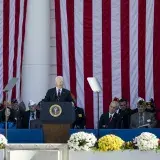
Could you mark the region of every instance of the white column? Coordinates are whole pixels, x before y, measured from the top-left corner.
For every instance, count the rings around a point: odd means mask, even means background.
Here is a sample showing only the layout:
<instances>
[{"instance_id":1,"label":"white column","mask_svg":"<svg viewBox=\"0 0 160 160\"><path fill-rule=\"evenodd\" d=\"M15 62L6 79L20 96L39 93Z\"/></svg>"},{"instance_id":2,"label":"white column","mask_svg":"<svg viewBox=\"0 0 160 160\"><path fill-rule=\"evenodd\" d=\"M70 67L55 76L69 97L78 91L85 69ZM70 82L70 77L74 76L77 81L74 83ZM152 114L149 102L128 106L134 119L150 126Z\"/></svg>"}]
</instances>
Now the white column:
<instances>
[{"instance_id":1,"label":"white column","mask_svg":"<svg viewBox=\"0 0 160 160\"><path fill-rule=\"evenodd\" d=\"M22 70L22 99L26 105L27 103L28 105L28 100L32 100L36 102L37 103L44 97L48 89L49 83L49 70L50 60L49 62L50 56L50 0L28 0L28 4L26 22L26 29L24 47L24 56Z\"/></svg>"}]
</instances>

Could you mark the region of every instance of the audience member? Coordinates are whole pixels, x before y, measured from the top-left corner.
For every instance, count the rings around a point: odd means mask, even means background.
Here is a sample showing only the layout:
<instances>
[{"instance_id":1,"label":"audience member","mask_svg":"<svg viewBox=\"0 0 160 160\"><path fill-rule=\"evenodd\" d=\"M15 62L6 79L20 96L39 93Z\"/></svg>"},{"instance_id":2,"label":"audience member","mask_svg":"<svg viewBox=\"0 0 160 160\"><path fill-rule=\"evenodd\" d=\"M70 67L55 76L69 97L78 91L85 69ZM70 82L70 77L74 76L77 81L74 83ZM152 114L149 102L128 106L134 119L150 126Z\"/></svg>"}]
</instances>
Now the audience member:
<instances>
[{"instance_id":1,"label":"audience member","mask_svg":"<svg viewBox=\"0 0 160 160\"><path fill-rule=\"evenodd\" d=\"M131 117L130 128L152 128L156 127L156 122L155 117L153 113L148 112L144 111L146 110L146 102L144 100L140 100L140 102L139 100L137 105L138 109L138 113L133 114Z\"/></svg>"},{"instance_id":2,"label":"audience member","mask_svg":"<svg viewBox=\"0 0 160 160\"><path fill-rule=\"evenodd\" d=\"M22 124L23 128L30 128L30 123L32 120L36 120L40 118L40 112L41 111L37 110L37 106L36 103L31 100L30 100L28 105L29 109L29 110L24 113L24 116L22 122L23 126Z\"/></svg>"},{"instance_id":3,"label":"audience member","mask_svg":"<svg viewBox=\"0 0 160 160\"><path fill-rule=\"evenodd\" d=\"M75 112L76 118L75 122L72 124L72 128L75 129L84 129L85 128L86 120L83 108L78 107L77 104L76 100L73 94L71 94L73 100L73 104L75 108Z\"/></svg>"},{"instance_id":4,"label":"audience member","mask_svg":"<svg viewBox=\"0 0 160 160\"><path fill-rule=\"evenodd\" d=\"M19 105L17 99L12 99L11 104L13 111L16 121L16 126L18 129L23 128L22 124L23 126L22 122L24 115L25 111L25 107L23 106L22 105L22 101Z\"/></svg>"},{"instance_id":5,"label":"audience member","mask_svg":"<svg viewBox=\"0 0 160 160\"><path fill-rule=\"evenodd\" d=\"M110 129L113 129L118 128L119 120L118 114L116 112L118 104L116 101L112 101L110 104L109 108L109 112L107 113L102 114L100 118L99 124L99 128L102 129L108 129L106 128Z\"/></svg>"}]
</instances>

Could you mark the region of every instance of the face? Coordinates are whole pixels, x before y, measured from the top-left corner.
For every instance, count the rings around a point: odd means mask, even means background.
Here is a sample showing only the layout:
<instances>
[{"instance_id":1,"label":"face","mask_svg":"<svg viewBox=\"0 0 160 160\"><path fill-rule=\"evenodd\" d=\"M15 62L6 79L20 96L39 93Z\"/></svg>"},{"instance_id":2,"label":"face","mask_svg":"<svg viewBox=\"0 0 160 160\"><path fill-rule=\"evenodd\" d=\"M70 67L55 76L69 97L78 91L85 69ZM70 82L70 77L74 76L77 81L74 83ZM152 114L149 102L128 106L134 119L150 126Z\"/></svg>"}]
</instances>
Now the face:
<instances>
[{"instance_id":1,"label":"face","mask_svg":"<svg viewBox=\"0 0 160 160\"><path fill-rule=\"evenodd\" d=\"M13 103L12 105L14 110L17 110L19 108L18 103Z\"/></svg>"},{"instance_id":2,"label":"face","mask_svg":"<svg viewBox=\"0 0 160 160\"><path fill-rule=\"evenodd\" d=\"M36 105L31 105L33 106L29 106L30 111L32 112L36 111Z\"/></svg>"},{"instance_id":3,"label":"face","mask_svg":"<svg viewBox=\"0 0 160 160\"><path fill-rule=\"evenodd\" d=\"M10 109L8 107L6 110L6 116L9 117L11 113Z\"/></svg>"},{"instance_id":4,"label":"face","mask_svg":"<svg viewBox=\"0 0 160 160\"><path fill-rule=\"evenodd\" d=\"M123 111L124 110L127 108L127 104L124 100L123 102L120 102L120 107Z\"/></svg>"},{"instance_id":5,"label":"face","mask_svg":"<svg viewBox=\"0 0 160 160\"><path fill-rule=\"evenodd\" d=\"M151 104L149 102L146 107L148 109L152 109Z\"/></svg>"},{"instance_id":6,"label":"face","mask_svg":"<svg viewBox=\"0 0 160 160\"><path fill-rule=\"evenodd\" d=\"M57 77L56 80L56 87L59 88L63 88L63 78L59 77Z\"/></svg>"},{"instance_id":7,"label":"face","mask_svg":"<svg viewBox=\"0 0 160 160\"><path fill-rule=\"evenodd\" d=\"M112 114L116 112L117 108L117 106L113 104L112 103L109 107L109 113L110 113Z\"/></svg>"},{"instance_id":8,"label":"face","mask_svg":"<svg viewBox=\"0 0 160 160\"><path fill-rule=\"evenodd\" d=\"M145 110L145 109L144 105L138 105L138 111L139 113L143 113Z\"/></svg>"}]
</instances>

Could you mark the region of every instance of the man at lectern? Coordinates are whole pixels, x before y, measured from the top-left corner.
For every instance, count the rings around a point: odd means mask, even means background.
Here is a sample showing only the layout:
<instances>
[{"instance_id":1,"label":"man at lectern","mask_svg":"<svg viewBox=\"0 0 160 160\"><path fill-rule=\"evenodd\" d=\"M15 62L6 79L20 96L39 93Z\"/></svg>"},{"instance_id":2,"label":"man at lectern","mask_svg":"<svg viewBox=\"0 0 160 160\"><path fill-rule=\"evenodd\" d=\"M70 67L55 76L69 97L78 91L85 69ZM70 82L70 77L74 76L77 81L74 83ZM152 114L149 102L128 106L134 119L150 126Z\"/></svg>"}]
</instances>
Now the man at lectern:
<instances>
[{"instance_id":1,"label":"man at lectern","mask_svg":"<svg viewBox=\"0 0 160 160\"><path fill-rule=\"evenodd\" d=\"M47 102L73 102L73 99L72 99L70 91L64 88L63 87L63 77L61 76L57 76L55 79L55 83L56 87L48 90L45 97L42 101Z\"/></svg>"}]
</instances>

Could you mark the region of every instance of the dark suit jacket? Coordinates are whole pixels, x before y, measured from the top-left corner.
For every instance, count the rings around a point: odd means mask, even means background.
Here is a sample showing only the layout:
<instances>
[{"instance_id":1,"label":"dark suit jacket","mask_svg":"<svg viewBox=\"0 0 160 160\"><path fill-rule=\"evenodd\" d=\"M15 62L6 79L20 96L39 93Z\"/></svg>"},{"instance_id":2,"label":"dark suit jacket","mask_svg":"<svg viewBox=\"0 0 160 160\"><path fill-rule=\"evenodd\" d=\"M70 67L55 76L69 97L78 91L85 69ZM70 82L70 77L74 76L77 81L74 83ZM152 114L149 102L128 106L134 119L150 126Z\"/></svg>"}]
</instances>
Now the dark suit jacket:
<instances>
[{"instance_id":1,"label":"dark suit jacket","mask_svg":"<svg viewBox=\"0 0 160 160\"><path fill-rule=\"evenodd\" d=\"M25 129L29 128L29 123L30 115L30 111L26 111L24 114L24 115L22 119L22 128L26 128ZM40 119L40 111L38 110L36 110L36 119Z\"/></svg>"},{"instance_id":2,"label":"dark suit jacket","mask_svg":"<svg viewBox=\"0 0 160 160\"><path fill-rule=\"evenodd\" d=\"M85 116L83 108L77 107L75 107L76 120L75 121L72 125L72 128L83 129L84 129L85 125Z\"/></svg>"},{"instance_id":3,"label":"dark suit jacket","mask_svg":"<svg viewBox=\"0 0 160 160\"><path fill-rule=\"evenodd\" d=\"M119 118L119 122L118 127L120 129L129 129L130 127L130 117L132 113L131 109L127 108L128 109L122 110L120 109L118 114Z\"/></svg>"},{"instance_id":4,"label":"dark suit jacket","mask_svg":"<svg viewBox=\"0 0 160 160\"><path fill-rule=\"evenodd\" d=\"M101 129L106 129L106 128L110 129L114 129L118 128L119 118L117 113L115 113L111 121L110 121L109 117L109 113L104 113L106 114L102 114L100 118L99 127Z\"/></svg>"},{"instance_id":5,"label":"dark suit jacket","mask_svg":"<svg viewBox=\"0 0 160 160\"><path fill-rule=\"evenodd\" d=\"M55 88L49 89L47 92L45 98L41 101L48 102L57 102L58 100L57 92L56 91L56 86ZM71 94L69 90L63 88L61 94L61 96L59 98L59 102L72 102L73 100L71 96Z\"/></svg>"}]
</instances>

